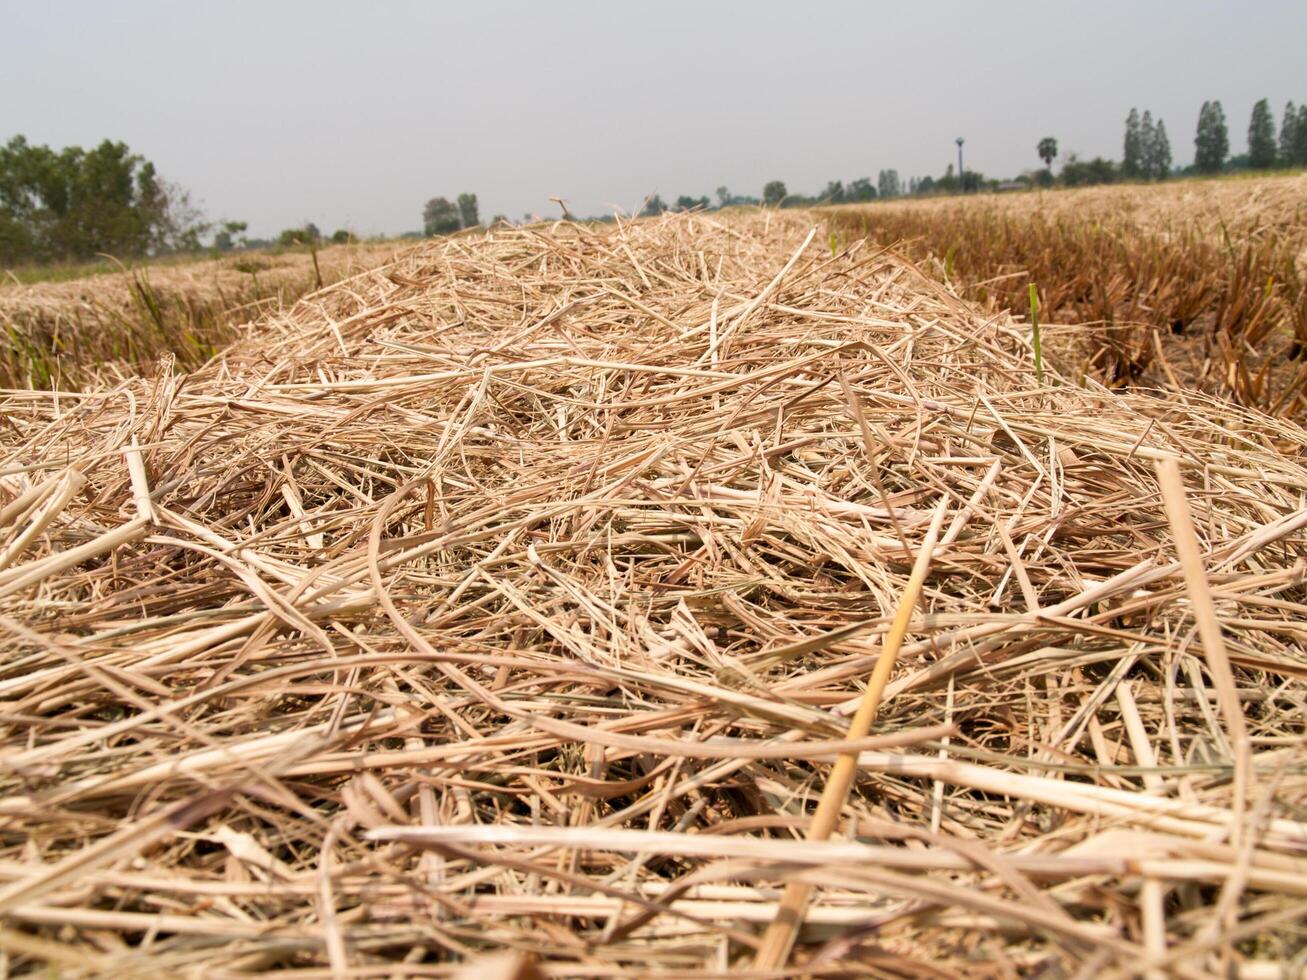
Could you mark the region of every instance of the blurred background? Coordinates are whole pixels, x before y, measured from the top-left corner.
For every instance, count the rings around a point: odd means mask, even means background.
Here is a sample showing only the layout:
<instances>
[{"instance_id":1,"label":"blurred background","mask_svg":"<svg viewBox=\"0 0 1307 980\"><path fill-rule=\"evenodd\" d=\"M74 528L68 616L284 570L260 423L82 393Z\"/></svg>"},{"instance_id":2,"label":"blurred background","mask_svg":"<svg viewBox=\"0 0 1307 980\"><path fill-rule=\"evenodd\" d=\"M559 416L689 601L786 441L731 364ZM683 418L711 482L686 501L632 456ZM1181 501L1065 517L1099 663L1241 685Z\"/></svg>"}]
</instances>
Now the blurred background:
<instances>
[{"instance_id":1,"label":"blurred background","mask_svg":"<svg viewBox=\"0 0 1307 980\"><path fill-rule=\"evenodd\" d=\"M965 168L999 182L1044 168L1036 144L1055 137L1054 173L1071 158L1122 161L1125 118L1133 106L1165 122L1173 167L1192 165L1197 121L1204 101L1220 100L1230 133L1229 157L1240 156L1253 105L1266 97L1278 129L1286 100L1307 98L1301 66L1307 4L1278 0L1256 3L928 3L444 3L394 2L378 5L325 2L187 4L142 0L109 5L6 3L0 45L0 143L19 135L55 150L119 140L190 197L211 241L224 219L247 224L234 238L273 239L284 229L308 225L366 236L421 231L428 200L477 194L480 220L560 214L548 198L559 195L579 217L640 209L651 194L663 201L760 197L768 181L783 181L789 196L820 197L830 183L867 179L879 189L881 171L894 170L901 192L927 176L939 182L957 162L956 138L964 137Z\"/></svg>"}]
</instances>

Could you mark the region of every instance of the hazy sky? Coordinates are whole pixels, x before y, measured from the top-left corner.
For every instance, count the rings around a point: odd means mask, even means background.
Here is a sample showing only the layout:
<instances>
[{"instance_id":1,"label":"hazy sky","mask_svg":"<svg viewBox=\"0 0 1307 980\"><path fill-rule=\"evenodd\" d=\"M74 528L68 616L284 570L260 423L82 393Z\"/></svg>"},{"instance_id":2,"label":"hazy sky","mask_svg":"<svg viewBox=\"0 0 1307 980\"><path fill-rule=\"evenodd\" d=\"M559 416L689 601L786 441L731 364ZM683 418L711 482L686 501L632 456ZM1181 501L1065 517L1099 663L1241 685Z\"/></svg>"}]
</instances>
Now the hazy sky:
<instances>
[{"instance_id":1,"label":"hazy sky","mask_svg":"<svg viewBox=\"0 0 1307 980\"><path fill-rule=\"evenodd\" d=\"M580 215L636 207L647 193L712 195L718 185L757 195L766 179L782 178L792 191L817 192L832 178L848 180L894 166L902 177L940 173L955 156L954 136L966 137L966 166L1000 177L1039 165L1034 148L1040 136L1057 136L1063 152L1119 157L1124 116L1133 104L1165 118L1177 164L1191 161L1196 116L1203 99L1221 98L1230 122L1232 152L1243 152L1251 104L1270 97L1278 126L1284 100L1307 101L1307 1L1249 2L827 2L371 2L4 2L0 3L0 141L17 133L54 146L121 138L191 192L210 217L245 218L260 236L310 219L323 228L392 233L420 227L421 206L430 196L476 191L483 214L557 213L547 198L562 195Z\"/></svg>"}]
</instances>

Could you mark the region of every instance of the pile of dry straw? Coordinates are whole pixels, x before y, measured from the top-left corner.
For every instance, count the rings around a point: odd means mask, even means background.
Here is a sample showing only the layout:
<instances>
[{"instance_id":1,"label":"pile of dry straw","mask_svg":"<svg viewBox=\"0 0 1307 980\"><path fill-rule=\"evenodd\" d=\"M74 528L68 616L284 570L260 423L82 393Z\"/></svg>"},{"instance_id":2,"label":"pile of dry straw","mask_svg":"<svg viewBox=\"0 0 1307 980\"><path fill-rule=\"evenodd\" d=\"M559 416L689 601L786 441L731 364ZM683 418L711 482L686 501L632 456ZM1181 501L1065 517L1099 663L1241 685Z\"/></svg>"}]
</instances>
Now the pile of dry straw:
<instances>
[{"instance_id":1,"label":"pile of dry straw","mask_svg":"<svg viewBox=\"0 0 1307 980\"><path fill-rule=\"evenodd\" d=\"M1007 318L983 319L894 255L865 246L829 247L791 213L511 230L426 246L266 321L205 369L78 393L5 392L0 429L0 723L3 727L0 947L15 973L54 965L62 974L294 970L297 976L442 975L492 949L531 951L548 975L599 976L737 970L1005 975L1041 970L1270 977L1302 947L1307 897L1304 605L1307 470L1303 429L1212 404L1119 395L1036 374L1024 331ZM887 687L863 696L901 606L911 618ZM850 713L879 703L871 735L847 740ZM828 841L812 825L819 797L837 829ZM841 750L858 764L847 794L837 780ZM791 916L769 932L786 885Z\"/></svg>"}]
</instances>

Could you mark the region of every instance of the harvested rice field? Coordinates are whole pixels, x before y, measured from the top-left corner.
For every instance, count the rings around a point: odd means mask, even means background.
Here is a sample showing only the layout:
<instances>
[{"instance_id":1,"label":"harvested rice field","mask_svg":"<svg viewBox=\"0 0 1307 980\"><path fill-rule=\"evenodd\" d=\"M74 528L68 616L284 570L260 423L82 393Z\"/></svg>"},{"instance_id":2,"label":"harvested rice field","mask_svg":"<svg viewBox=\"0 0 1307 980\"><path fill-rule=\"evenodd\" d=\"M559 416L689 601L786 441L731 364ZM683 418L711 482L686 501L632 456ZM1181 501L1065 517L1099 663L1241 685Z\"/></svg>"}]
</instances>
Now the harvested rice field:
<instances>
[{"instance_id":1,"label":"harvested rice field","mask_svg":"<svg viewBox=\"0 0 1307 980\"><path fill-rule=\"evenodd\" d=\"M1307 651L1307 430L1218 393L1128 390L1032 350L1029 326L890 249L848 232L828 242L828 214L788 210L679 216L594 227L561 223L430 242L272 315L188 374L163 366L70 389L9 388L0 407L0 950L10 975L383 977L1018 976L1282 977L1303 966L1307 909Z\"/></svg>"},{"instance_id":2,"label":"harvested rice field","mask_svg":"<svg viewBox=\"0 0 1307 980\"><path fill-rule=\"evenodd\" d=\"M1068 375L1088 375L1111 387L1158 387L1182 398L1193 388L1271 414L1307 419L1307 175L1301 174L1178 181L1158 185L1132 184L1030 193L974 195L885 202L826 211L834 233L892 246L982 308L1029 312L1028 286L1037 286L1043 313Z\"/></svg>"},{"instance_id":3,"label":"harvested rice field","mask_svg":"<svg viewBox=\"0 0 1307 980\"><path fill-rule=\"evenodd\" d=\"M322 287L391 260L397 249L396 243L370 242L313 249L256 250L185 262L147 263L102 274L27 283L14 276L0 277L0 384L12 387L64 388L116 382L137 373L148 373L170 356L183 370L197 368L242 333L244 327L263 316L273 314Z\"/></svg>"}]
</instances>

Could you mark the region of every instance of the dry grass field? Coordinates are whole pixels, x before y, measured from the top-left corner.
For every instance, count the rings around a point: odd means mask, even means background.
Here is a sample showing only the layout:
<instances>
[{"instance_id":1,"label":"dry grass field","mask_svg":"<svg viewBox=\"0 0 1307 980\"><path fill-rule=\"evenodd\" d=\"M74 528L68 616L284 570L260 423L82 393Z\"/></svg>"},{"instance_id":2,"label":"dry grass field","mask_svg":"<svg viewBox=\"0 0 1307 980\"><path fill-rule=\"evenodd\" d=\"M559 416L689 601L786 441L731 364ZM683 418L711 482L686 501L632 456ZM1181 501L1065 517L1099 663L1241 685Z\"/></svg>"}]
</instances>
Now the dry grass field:
<instances>
[{"instance_id":1,"label":"dry grass field","mask_svg":"<svg viewBox=\"0 0 1307 980\"><path fill-rule=\"evenodd\" d=\"M828 239L830 213L785 211L676 216L596 227L559 223L426 243L264 318L189 374L156 369L56 391L17 387L0 394L0 951L10 975L409 977L1010 976L1281 977L1301 967L1307 909L1307 455L1292 392L1122 390L1108 363L1036 362L1029 324L997 310L1005 301L981 232L1081 220L1097 193L919 206L914 227L952 226L960 243L936 280L929 239L917 265L855 232L855 213ZM1133 216L1105 216L1126 254L1229 252L1192 204L1178 226L1142 192ZM1272 312L1241 320L1221 276L1226 306L1195 308L1184 327L1270 346L1290 342L1287 278L1271 282ZM1285 253L1302 229L1220 207L1235 256ZM1077 268L1059 259L1035 276L1056 318L1118 307L1058 282ZM1167 322L1138 298L1113 327ZM867 208L868 228L903 212Z\"/></svg>"},{"instance_id":2,"label":"dry grass field","mask_svg":"<svg viewBox=\"0 0 1307 980\"><path fill-rule=\"evenodd\" d=\"M1090 374L1110 386L1155 385L1179 390L1195 388L1271 413L1302 417L1307 402L1307 175L1240 178L888 202L834 211L831 222L838 236L866 238L899 248L976 303L1026 313L1029 284L1037 284L1046 321L1076 327L1060 336L1065 370Z\"/></svg>"},{"instance_id":3,"label":"dry grass field","mask_svg":"<svg viewBox=\"0 0 1307 980\"><path fill-rule=\"evenodd\" d=\"M0 278L0 385L11 387L75 387L98 381L116 381L138 372L150 373L163 356L171 355L182 370L196 368L238 335L243 325L289 305L321 287L387 261L399 246L391 242L327 246L312 253L308 248L254 251L184 262L144 263L116 272L32 282Z\"/></svg>"}]
</instances>

